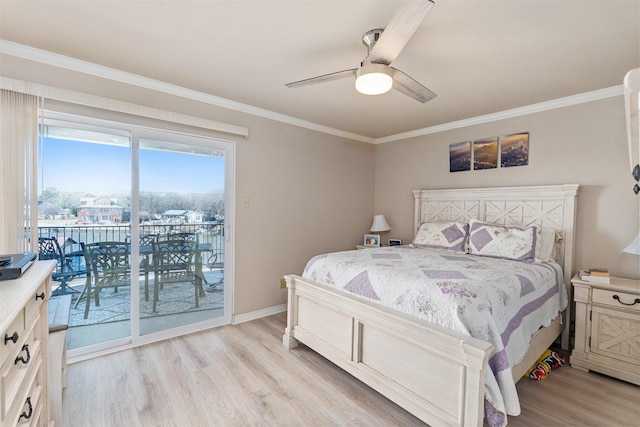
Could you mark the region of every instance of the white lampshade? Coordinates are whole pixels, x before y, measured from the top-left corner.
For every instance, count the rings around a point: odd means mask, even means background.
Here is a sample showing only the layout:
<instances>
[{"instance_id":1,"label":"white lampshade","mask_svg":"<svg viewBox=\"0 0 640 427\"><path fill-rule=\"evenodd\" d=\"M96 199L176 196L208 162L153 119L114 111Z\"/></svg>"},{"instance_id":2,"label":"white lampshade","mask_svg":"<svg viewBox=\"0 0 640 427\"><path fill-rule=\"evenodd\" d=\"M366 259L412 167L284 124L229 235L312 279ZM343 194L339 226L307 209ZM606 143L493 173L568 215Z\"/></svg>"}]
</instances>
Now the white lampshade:
<instances>
[{"instance_id":1,"label":"white lampshade","mask_svg":"<svg viewBox=\"0 0 640 427\"><path fill-rule=\"evenodd\" d=\"M627 73L624 78L623 85L625 101L625 108L627 129L629 156L631 171L640 163L640 118L639 114L640 106L640 68L635 68Z\"/></svg>"},{"instance_id":2,"label":"white lampshade","mask_svg":"<svg viewBox=\"0 0 640 427\"><path fill-rule=\"evenodd\" d=\"M376 232L389 231L390 227L386 221L384 215L375 215L373 221L372 225L370 229L371 232Z\"/></svg>"},{"instance_id":3,"label":"white lampshade","mask_svg":"<svg viewBox=\"0 0 640 427\"><path fill-rule=\"evenodd\" d=\"M355 87L358 92L368 95L379 95L387 92L392 88L393 82L393 70L387 66L383 64L367 63L357 70L356 75Z\"/></svg>"},{"instance_id":4,"label":"white lampshade","mask_svg":"<svg viewBox=\"0 0 640 427\"><path fill-rule=\"evenodd\" d=\"M631 254L640 255L640 231L637 236L635 238L627 247L623 249L623 252Z\"/></svg>"}]
</instances>

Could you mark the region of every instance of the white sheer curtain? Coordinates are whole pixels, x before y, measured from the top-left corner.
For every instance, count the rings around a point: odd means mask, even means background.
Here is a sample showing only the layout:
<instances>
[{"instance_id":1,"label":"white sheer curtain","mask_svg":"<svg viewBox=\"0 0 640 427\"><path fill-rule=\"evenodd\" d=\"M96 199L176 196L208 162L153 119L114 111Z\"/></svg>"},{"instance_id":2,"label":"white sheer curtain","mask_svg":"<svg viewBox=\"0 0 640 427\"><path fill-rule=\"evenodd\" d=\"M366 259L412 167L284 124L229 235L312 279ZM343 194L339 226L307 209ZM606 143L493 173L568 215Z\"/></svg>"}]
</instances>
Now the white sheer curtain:
<instances>
[{"instance_id":1,"label":"white sheer curtain","mask_svg":"<svg viewBox=\"0 0 640 427\"><path fill-rule=\"evenodd\" d=\"M16 253L33 249L31 242L37 242L37 162L38 116L38 97L1 89L0 99L0 254Z\"/></svg>"}]
</instances>

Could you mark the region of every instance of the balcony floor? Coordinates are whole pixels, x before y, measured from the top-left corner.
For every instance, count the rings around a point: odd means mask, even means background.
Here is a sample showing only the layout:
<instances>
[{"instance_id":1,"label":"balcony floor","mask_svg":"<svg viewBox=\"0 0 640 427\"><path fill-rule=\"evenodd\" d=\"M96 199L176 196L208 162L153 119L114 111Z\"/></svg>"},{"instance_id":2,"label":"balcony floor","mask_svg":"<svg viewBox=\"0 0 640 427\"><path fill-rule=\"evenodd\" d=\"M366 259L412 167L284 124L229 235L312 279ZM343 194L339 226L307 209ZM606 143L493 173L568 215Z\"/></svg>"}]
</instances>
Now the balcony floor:
<instances>
[{"instance_id":1,"label":"balcony floor","mask_svg":"<svg viewBox=\"0 0 640 427\"><path fill-rule=\"evenodd\" d=\"M159 292L159 299L156 312L152 312L153 290L153 275L149 280L149 301L144 300L144 277L140 278L140 331L143 335L160 331L195 322L206 320L223 315L224 299L222 289L223 272L218 270L209 271L205 270L204 275L207 282L202 284L207 292L199 298L199 307L195 308L195 291L191 283L178 283L165 285ZM112 289L103 289L100 293L100 305L96 307L94 298L91 299L88 318L83 318L87 300L81 292L85 285L85 277L76 277L66 285L73 289L67 338L67 348L71 349L129 336L130 332L130 303L131 291L130 287L119 288L117 292ZM56 290L60 284L52 281L52 290ZM207 284L216 285L209 288Z\"/></svg>"}]
</instances>

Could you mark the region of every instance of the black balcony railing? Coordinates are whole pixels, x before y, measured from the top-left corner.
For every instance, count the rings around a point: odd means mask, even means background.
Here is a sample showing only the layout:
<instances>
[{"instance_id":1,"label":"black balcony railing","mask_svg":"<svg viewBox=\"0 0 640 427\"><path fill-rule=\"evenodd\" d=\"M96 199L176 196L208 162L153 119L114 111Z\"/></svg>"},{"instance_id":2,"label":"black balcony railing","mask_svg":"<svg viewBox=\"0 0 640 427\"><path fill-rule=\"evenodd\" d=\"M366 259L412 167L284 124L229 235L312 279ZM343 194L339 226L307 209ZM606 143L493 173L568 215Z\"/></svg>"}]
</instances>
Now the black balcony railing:
<instances>
[{"instance_id":1,"label":"black balcony railing","mask_svg":"<svg viewBox=\"0 0 640 427\"><path fill-rule=\"evenodd\" d=\"M129 224L98 225L77 225L43 226L38 227L38 237L56 237L66 257L80 254L80 242L87 244L97 242L114 241L126 241L130 239L131 233L131 228ZM224 223L219 221L191 223L164 223L142 224L138 227L140 236L147 234L169 235L175 233L196 233L199 243L206 243L211 245L211 252L204 255L203 264L215 262L219 264L224 262Z\"/></svg>"}]
</instances>

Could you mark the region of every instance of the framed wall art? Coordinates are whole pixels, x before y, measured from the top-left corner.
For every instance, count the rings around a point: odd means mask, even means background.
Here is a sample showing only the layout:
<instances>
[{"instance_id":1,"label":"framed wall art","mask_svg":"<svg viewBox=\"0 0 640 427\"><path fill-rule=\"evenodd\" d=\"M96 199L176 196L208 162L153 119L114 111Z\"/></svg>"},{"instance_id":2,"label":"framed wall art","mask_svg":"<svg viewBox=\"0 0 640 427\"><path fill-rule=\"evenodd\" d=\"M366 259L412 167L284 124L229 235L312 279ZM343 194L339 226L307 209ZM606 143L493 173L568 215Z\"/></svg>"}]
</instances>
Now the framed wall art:
<instances>
[{"instance_id":1,"label":"framed wall art","mask_svg":"<svg viewBox=\"0 0 640 427\"><path fill-rule=\"evenodd\" d=\"M450 172L468 171L471 170L471 141L466 141L449 145L450 163Z\"/></svg>"},{"instance_id":2,"label":"framed wall art","mask_svg":"<svg viewBox=\"0 0 640 427\"><path fill-rule=\"evenodd\" d=\"M492 137L479 140L473 141L473 170L490 169L498 168L498 137Z\"/></svg>"},{"instance_id":3,"label":"framed wall art","mask_svg":"<svg viewBox=\"0 0 640 427\"><path fill-rule=\"evenodd\" d=\"M529 132L525 133L521 133L504 136L500 138L501 162L501 167L508 167L528 165L529 145Z\"/></svg>"},{"instance_id":4,"label":"framed wall art","mask_svg":"<svg viewBox=\"0 0 640 427\"><path fill-rule=\"evenodd\" d=\"M491 137L470 141L465 141L449 145L450 167L450 172L454 172L474 170L492 169L528 165L529 159L529 132L521 132L497 137Z\"/></svg>"}]
</instances>

